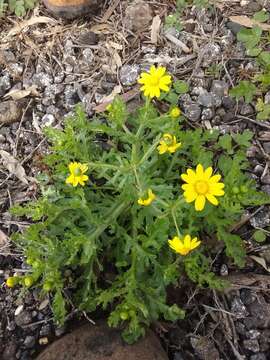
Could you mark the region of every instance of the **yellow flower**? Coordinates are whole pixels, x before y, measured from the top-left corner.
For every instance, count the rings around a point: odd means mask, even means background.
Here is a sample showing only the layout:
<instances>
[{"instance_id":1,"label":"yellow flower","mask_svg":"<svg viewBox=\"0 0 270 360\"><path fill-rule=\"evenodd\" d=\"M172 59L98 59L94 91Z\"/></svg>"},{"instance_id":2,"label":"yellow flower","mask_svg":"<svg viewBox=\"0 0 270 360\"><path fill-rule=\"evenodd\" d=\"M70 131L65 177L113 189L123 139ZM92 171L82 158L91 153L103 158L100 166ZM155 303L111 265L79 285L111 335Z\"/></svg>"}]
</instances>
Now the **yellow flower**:
<instances>
[{"instance_id":1,"label":"yellow flower","mask_svg":"<svg viewBox=\"0 0 270 360\"><path fill-rule=\"evenodd\" d=\"M16 276L12 276L14 277L9 277L6 281L6 285L10 288L12 288L18 284L19 280L20 279Z\"/></svg>"},{"instance_id":2,"label":"yellow flower","mask_svg":"<svg viewBox=\"0 0 270 360\"><path fill-rule=\"evenodd\" d=\"M66 181L67 184L71 184L75 187L79 184L83 186L85 185L85 181L89 180L88 179L88 176L83 174L88 171L88 167L86 164L82 164L77 162L74 162L70 163L68 167L69 167L70 174Z\"/></svg>"},{"instance_id":3,"label":"yellow flower","mask_svg":"<svg viewBox=\"0 0 270 360\"><path fill-rule=\"evenodd\" d=\"M202 211L205 205L206 199L212 204L216 206L218 203L216 196L224 196L224 184L220 182L221 176L217 175L212 176L213 171L212 167L208 167L205 171L202 165L198 164L196 168L196 172L190 169L187 170L187 174L182 174L181 177L187 184L182 185L182 189L184 190L184 195L186 202L190 203L195 201L195 211Z\"/></svg>"},{"instance_id":4,"label":"yellow flower","mask_svg":"<svg viewBox=\"0 0 270 360\"><path fill-rule=\"evenodd\" d=\"M176 106L172 108L170 112L170 116L173 118L176 118L180 116L181 114L181 109L180 111L179 107Z\"/></svg>"},{"instance_id":5,"label":"yellow flower","mask_svg":"<svg viewBox=\"0 0 270 360\"><path fill-rule=\"evenodd\" d=\"M183 239L178 238L180 237L175 236L172 240L168 240L169 246L176 252L184 256L188 254L191 251L196 248L200 245L201 241L198 241L197 237L196 237L192 239L190 235L185 235Z\"/></svg>"},{"instance_id":6,"label":"yellow flower","mask_svg":"<svg viewBox=\"0 0 270 360\"><path fill-rule=\"evenodd\" d=\"M157 147L159 154L163 154L167 152L172 153L174 153L181 145L181 143L177 143L176 138L176 137L171 135L171 134L165 133L160 141L160 145Z\"/></svg>"},{"instance_id":7,"label":"yellow flower","mask_svg":"<svg viewBox=\"0 0 270 360\"><path fill-rule=\"evenodd\" d=\"M148 189L148 198L146 199L139 198L138 200L138 204L144 206L148 206L156 199L156 195L153 193L151 189Z\"/></svg>"},{"instance_id":8,"label":"yellow flower","mask_svg":"<svg viewBox=\"0 0 270 360\"><path fill-rule=\"evenodd\" d=\"M138 83L143 85L141 89L146 97L154 98L155 97L159 98L160 97L160 93L161 91L168 92L169 90L169 85L171 84L172 80L171 81L171 76L166 73L166 68L161 66L156 68L155 66L151 66L149 73L145 72L143 72L138 80Z\"/></svg>"}]
</instances>

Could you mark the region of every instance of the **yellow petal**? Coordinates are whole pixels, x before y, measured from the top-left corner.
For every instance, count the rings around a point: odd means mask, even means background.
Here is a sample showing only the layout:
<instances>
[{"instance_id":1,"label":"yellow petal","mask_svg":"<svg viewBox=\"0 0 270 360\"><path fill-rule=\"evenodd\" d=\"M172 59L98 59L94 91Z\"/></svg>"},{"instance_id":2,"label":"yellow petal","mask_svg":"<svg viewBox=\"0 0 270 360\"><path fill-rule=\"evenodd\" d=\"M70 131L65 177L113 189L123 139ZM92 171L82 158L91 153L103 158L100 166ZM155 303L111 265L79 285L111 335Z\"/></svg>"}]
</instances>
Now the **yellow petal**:
<instances>
[{"instance_id":1,"label":"yellow petal","mask_svg":"<svg viewBox=\"0 0 270 360\"><path fill-rule=\"evenodd\" d=\"M224 185L224 184L219 183L217 184L210 184L209 193L216 196L223 196L225 193L223 189Z\"/></svg>"},{"instance_id":2,"label":"yellow petal","mask_svg":"<svg viewBox=\"0 0 270 360\"><path fill-rule=\"evenodd\" d=\"M213 172L213 171L212 167L208 167L205 171L204 174L205 180L209 180Z\"/></svg>"},{"instance_id":3,"label":"yellow petal","mask_svg":"<svg viewBox=\"0 0 270 360\"><path fill-rule=\"evenodd\" d=\"M149 71L151 75L155 75L156 71L156 68L153 64L150 68L150 71Z\"/></svg>"},{"instance_id":4,"label":"yellow petal","mask_svg":"<svg viewBox=\"0 0 270 360\"><path fill-rule=\"evenodd\" d=\"M205 197L204 195L200 195L196 198L195 203L195 210L198 211L202 211L204 209L205 203Z\"/></svg>"},{"instance_id":5,"label":"yellow petal","mask_svg":"<svg viewBox=\"0 0 270 360\"><path fill-rule=\"evenodd\" d=\"M218 205L218 201L215 197L215 196L209 193L205 195L207 196L206 197L208 201L212 204L216 206Z\"/></svg>"},{"instance_id":6,"label":"yellow petal","mask_svg":"<svg viewBox=\"0 0 270 360\"><path fill-rule=\"evenodd\" d=\"M190 235L186 235L184 238L184 246L187 248L189 248L191 243L191 236Z\"/></svg>"},{"instance_id":7,"label":"yellow petal","mask_svg":"<svg viewBox=\"0 0 270 360\"><path fill-rule=\"evenodd\" d=\"M73 173L76 168L78 167L78 163L76 162L71 162L68 166L70 173Z\"/></svg>"},{"instance_id":8,"label":"yellow petal","mask_svg":"<svg viewBox=\"0 0 270 360\"><path fill-rule=\"evenodd\" d=\"M163 91L165 92L169 92L170 88L167 86L169 85L159 84L159 88Z\"/></svg>"},{"instance_id":9,"label":"yellow petal","mask_svg":"<svg viewBox=\"0 0 270 360\"><path fill-rule=\"evenodd\" d=\"M173 138L171 134L167 133L166 132L163 136L164 139L168 140L172 140Z\"/></svg>"},{"instance_id":10,"label":"yellow petal","mask_svg":"<svg viewBox=\"0 0 270 360\"><path fill-rule=\"evenodd\" d=\"M88 165L86 164L81 164L80 167L81 172L83 173L87 172L88 168Z\"/></svg>"},{"instance_id":11,"label":"yellow petal","mask_svg":"<svg viewBox=\"0 0 270 360\"><path fill-rule=\"evenodd\" d=\"M203 178L204 173L204 169L202 165L200 164L198 164L196 168L196 174L199 178Z\"/></svg>"},{"instance_id":12,"label":"yellow petal","mask_svg":"<svg viewBox=\"0 0 270 360\"><path fill-rule=\"evenodd\" d=\"M167 75L163 76L160 80L160 85L167 85L171 84L171 77L170 75Z\"/></svg>"},{"instance_id":13,"label":"yellow petal","mask_svg":"<svg viewBox=\"0 0 270 360\"><path fill-rule=\"evenodd\" d=\"M66 180L66 184L73 184L74 180L74 176L72 173Z\"/></svg>"},{"instance_id":14,"label":"yellow petal","mask_svg":"<svg viewBox=\"0 0 270 360\"><path fill-rule=\"evenodd\" d=\"M213 176L209 179L209 181L211 184L219 182L220 178L221 180L221 175L218 174Z\"/></svg>"},{"instance_id":15,"label":"yellow petal","mask_svg":"<svg viewBox=\"0 0 270 360\"><path fill-rule=\"evenodd\" d=\"M156 75L160 77L160 78L163 77L164 79L163 75L165 74L166 70L166 68L161 66L159 67L158 67L156 71Z\"/></svg>"},{"instance_id":16,"label":"yellow petal","mask_svg":"<svg viewBox=\"0 0 270 360\"><path fill-rule=\"evenodd\" d=\"M184 196L187 203L190 203L194 201L198 197L197 193L194 190L190 191L192 190L184 192Z\"/></svg>"},{"instance_id":17,"label":"yellow petal","mask_svg":"<svg viewBox=\"0 0 270 360\"><path fill-rule=\"evenodd\" d=\"M167 145L166 144L162 144L157 147L159 154L163 154L167 152Z\"/></svg>"}]
</instances>

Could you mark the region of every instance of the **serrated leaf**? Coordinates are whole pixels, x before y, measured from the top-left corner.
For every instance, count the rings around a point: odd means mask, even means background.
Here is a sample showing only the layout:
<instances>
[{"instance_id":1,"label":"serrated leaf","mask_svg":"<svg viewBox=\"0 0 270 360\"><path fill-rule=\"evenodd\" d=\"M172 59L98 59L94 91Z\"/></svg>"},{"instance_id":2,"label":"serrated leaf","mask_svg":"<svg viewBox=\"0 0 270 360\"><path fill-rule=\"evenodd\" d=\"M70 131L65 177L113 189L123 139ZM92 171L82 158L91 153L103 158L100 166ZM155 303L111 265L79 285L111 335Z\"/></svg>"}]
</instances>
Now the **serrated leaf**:
<instances>
[{"instance_id":1,"label":"serrated leaf","mask_svg":"<svg viewBox=\"0 0 270 360\"><path fill-rule=\"evenodd\" d=\"M178 80L177 80L173 83L173 87L177 94L184 94L188 92L189 90L189 84L184 81Z\"/></svg>"},{"instance_id":2,"label":"serrated leaf","mask_svg":"<svg viewBox=\"0 0 270 360\"><path fill-rule=\"evenodd\" d=\"M254 14L253 18L255 21L264 23L265 22L270 18L269 13L264 10L260 10L262 11L259 11Z\"/></svg>"},{"instance_id":3,"label":"serrated leaf","mask_svg":"<svg viewBox=\"0 0 270 360\"><path fill-rule=\"evenodd\" d=\"M243 42L246 48L248 49L252 49L257 45L258 45L261 39L262 33L262 29L258 27L255 27L251 29L242 28L237 34L237 40Z\"/></svg>"},{"instance_id":4,"label":"serrated leaf","mask_svg":"<svg viewBox=\"0 0 270 360\"><path fill-rule=\"evenodd\" d=\"M240 81L239 84L230 90L230 96L234 97L238 100L239 100L243 97L245 102L250 104L257 91L257 89L255 85L249 81L245 80L242 81Z\"/></svg>"},{"instance_id":5,"label":"serrated leaf","mask_svg":"<svg viewBox=\"0 0 270 360\"><path fill-rule=\"evenodd\" d=\"M261 230L258 230L254 232L253 237L256 242L260 243L265 242L266 238L265 232Z\"/></svg>"},{"instance_id":6,"label":"serrated leaf","mask_svg":"<svg viewBox=\"0 0 270 360\"><path fill-rule=\"evenodd\" d=\"M249 130L245 130L242 134L237 134L233 135L233 138L234 140L239 146L248 147L250 146L250 142L253 137L254 134Z\"/></svg>"}]
</instances>

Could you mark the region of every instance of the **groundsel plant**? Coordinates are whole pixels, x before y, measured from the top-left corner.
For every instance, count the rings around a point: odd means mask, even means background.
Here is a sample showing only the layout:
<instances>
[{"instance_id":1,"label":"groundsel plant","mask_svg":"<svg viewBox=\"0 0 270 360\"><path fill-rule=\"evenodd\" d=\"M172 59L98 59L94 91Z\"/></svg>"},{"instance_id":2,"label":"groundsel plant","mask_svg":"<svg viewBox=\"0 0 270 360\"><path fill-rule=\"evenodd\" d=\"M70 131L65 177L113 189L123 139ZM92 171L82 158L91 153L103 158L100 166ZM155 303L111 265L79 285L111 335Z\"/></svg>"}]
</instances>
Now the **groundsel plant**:
<instances>
[{"instance_id":1,"label":"groundsel plant","mask_svg":"<svg viewBox=\"0 0 270 360\"><path fill-rule=\"evenodd\" d=\"M164 113L160 113L154 103L169 94L174 85L173 80L164 67L152 66L149 72L142 73L139 80L145 103L134 112L129 113L124 102L117 97L103 114L88 119L81 107L77 107L75 114L65 121L63 129L46 128L45 132L51 147L51 153L43 159L47 169L39 175L40 193L38 200L13 208L12 213L32 219L34 223L21 234L17 234L14 239L23 250L29 265L28 277L17 274L7 280L6 285L12 287L21 284L27 287L41 287L40 295L50 293L56 321L63 324L71 303L83 311L92 312L101 307L109 313L108 322L111 327L121 326L125 341L132 343L145 333L145 329L154 321L158 319L173 321L183 318L184 312L178 303L167 302L167 286L180 285L183 277L188 278L198 286L222 289L225 283L211 271L211 263L220 249L240 267L245 264L245 245L243 240L229 229L241 218L245 208L269 203L269 196L256 190L256 183L245 174L249 165L246 159L246 150L250 145L252 134L248 131L230 136L200 129L189 130L179 108L175 105ZM236 186L248 191L235 193Z\"/></svg>"}]
</instances>

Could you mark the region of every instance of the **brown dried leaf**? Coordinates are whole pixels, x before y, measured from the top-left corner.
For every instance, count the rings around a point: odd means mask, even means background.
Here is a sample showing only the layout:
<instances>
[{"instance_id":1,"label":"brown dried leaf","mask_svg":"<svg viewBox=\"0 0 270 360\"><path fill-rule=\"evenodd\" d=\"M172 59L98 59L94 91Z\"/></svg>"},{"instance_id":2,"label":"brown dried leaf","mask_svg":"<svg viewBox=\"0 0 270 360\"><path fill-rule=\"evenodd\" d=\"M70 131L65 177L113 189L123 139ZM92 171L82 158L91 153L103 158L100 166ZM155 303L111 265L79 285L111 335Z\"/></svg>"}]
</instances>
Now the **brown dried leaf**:
<instances>
[{"instance_id":1,"label":"brown dried leaf","mask_svg":"<svg viewBox=\"0 0 270 360\"><path fill-rule=\"evenodd\" d=\"M43 23L47 23L56 24L57 22L55 19L43 16L34 16L29 19L21 22L11 29L7 35L8 36L13 36L18 34L22 31L30 26L37 24Z\"/></svg>"},{"instance_id":2,"label":"brown dried leaf","mask_svg":"<svg viewBox=\"0 0 270 360\"><path fill-rule=\"evenodd\" d=\"M4 98L9 97L10 97L14 100L19 100L26 97L30 95L39 96L39 92L37 91L37 87L34 85L28 88L23 90L15 89L10 91L6 94L5 94Z\"/></svg>"},{"instance_id":3,"label":"brown dried leaf","mask_svg":"<svg viewBox=\"0 0 270 360\"><path fill-rule=\"evenodd\" d=\"M267 266L266 261L264 258L257 256L251 255L250 258L252 259L260 265L268 272L270 272L270 267Z\"/></svg>"},{"instance_id":4,"label":"brown dried leaf","mask_svg":"<svg viewBox=\"0 0 270 360\"><path fill-rule=\"evenodd\" d=\"M161 17L160 19L159 15L158 15L153 18L153 19L151 27L151 43L156 44L157 44L160 31L161 21Z\"/></svg>"},{"instance_id":5,"label":"brown dried leaf","mask_svg":"<svg viewBox=\"0 0 270 360\"><path fill-rule=\"evenodd\" d=\"M266 31L270 30L270 25L258 22L244 15L242 16L232 16L228 18L233 22L246 27L251 28L255 25Z\"/></svg>"},{"instance_id":6,"label":"brown dried leaf","mask_svg":"<svg viewBox=\"0 0 270 360\"><path fill-rule=\"evenodd\" d=\"M17 159L16 159L7 152L3 150L0 150L0 155L2 158L2 162L5 168L12 174L16 176L19 180L25 184L28 184L28 180L24 169Z\"/></svg>"}]
</instances>

